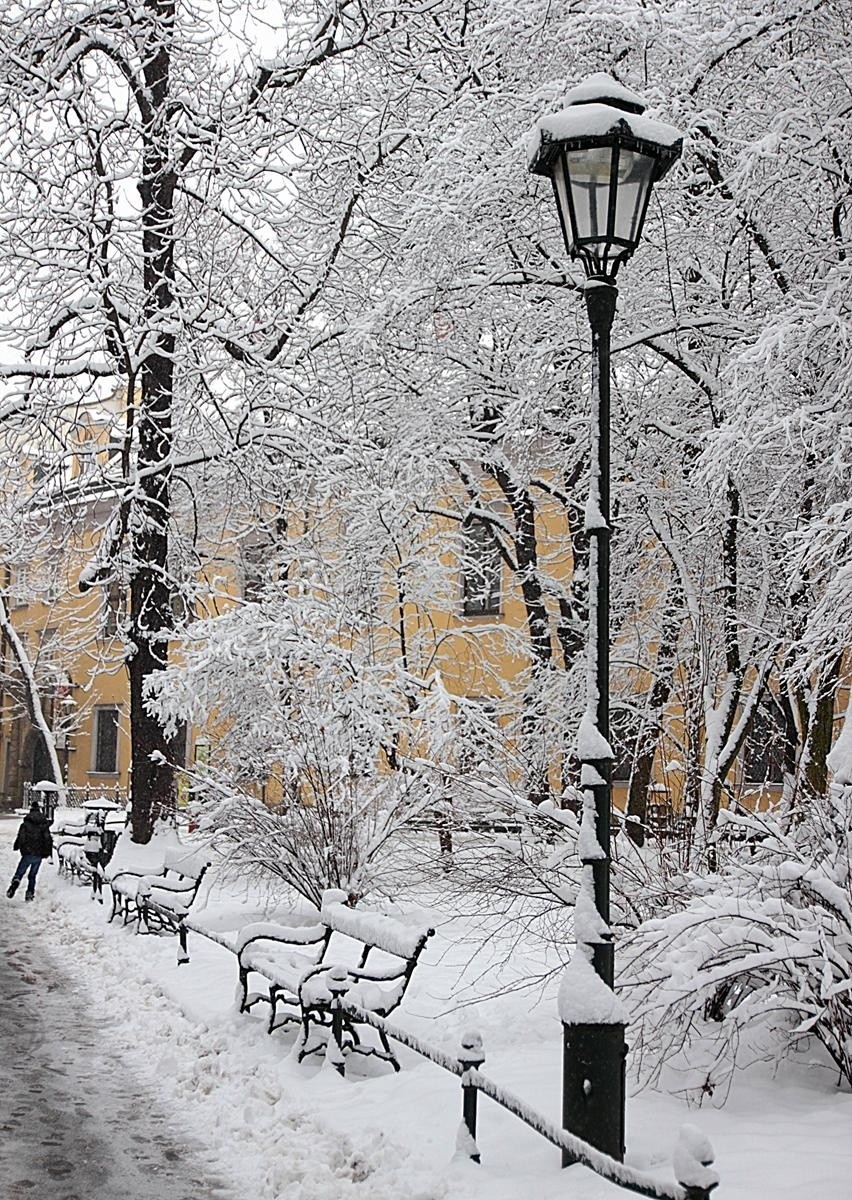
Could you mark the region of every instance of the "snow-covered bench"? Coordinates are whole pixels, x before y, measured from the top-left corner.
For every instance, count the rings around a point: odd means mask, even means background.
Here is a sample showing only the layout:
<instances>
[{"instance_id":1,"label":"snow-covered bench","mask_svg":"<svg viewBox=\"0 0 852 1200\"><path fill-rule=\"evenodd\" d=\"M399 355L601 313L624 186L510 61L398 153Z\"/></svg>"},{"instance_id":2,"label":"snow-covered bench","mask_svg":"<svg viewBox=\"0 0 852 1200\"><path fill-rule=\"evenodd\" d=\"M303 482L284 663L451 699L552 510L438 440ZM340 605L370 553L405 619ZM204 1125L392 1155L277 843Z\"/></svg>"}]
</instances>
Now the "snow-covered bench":
<instances>
[{"instance_id":1,"label":"snow-covered bench","mask_svg":"<svg viewBox=\"0 0 852 1200\"><path fill-rule=\"evenodd\" d=\"M179 962L188 962L185 920L197 896L203 878L212 862L209 853L178 846L165 851L162 870L158 873L123 866L107 877L112 894L112 910L109 921L121 914L123 925L135 920L137 932L172 932L178 935L180 943Z\"/></svg>"},{"instance_id":2,"label":"snow-covered bench","mask_svg":"<svg viewBox=\"0 0 852 1200\"><path fill-rule=\"evenodd\" d=\"M79 874L83 870L91 870L89 864L85 857L85 847L88 839L84 836L84 826L79 823L71 823L51 830L54 851L57 859L57 869L59 873L71 876Z\"/></svg>"},{"instance_id":3,"label":"snow-covered bench","mask_svg":"<svg viewBox=\"0 0 852 1200\"><path fill-rule=\"evenodd\" d=\"M102 838L100 829L96 826L74 822L67 822L51 829L58 872L69 878L75 878L93 883L93 893L96 889L94 885L97 869L93 859L89 855L97 855L101 852Z\"/></svg>"},{"instance_id":4,"label":"snow-covered bench","mask_svg":"<svg viewBox=\"0 0 852 1200\"><path fill-rule=\"evenodd\" d=\"M298 1060L327 1047L329 1035L333 1038L332 1057L337 1069L344 1072L344 1056L350 1052L376 1056L400 1068L383 1031L377 1030L380 1046L363 1043L357 1028L366 1024L358 1019L358 1008L384 1018L400 1005L423 948L435 930L425 927L411 926L391 917L349 908L341 891L326 891L317 922L305 925L284 926L262 923L243 928L237 946L241 993L240 1011L246 1011L261 999L270 1005L268 1033L291 1021L302 1024L302 1041ZM259 976L264 982L264 991L249 991L250 977Z\"/></svg>"}]
</instances>

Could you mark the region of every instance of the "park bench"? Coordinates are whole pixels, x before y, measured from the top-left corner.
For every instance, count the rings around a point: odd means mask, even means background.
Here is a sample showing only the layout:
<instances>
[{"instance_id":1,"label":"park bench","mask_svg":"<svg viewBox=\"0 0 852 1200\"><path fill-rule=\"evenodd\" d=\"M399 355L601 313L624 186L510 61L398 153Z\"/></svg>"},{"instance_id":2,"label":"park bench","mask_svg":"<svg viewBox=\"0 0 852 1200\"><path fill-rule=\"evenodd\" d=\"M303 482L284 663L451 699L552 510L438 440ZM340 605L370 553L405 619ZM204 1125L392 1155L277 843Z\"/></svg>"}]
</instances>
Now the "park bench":
<instances>
[{"instance_id":1,"label":"park bench","mask_svg":"<svg viewBox=\"0 0 852 1200\"><path fill-rule=\"evenodd\" d=\"M78 822L65 824L51 829L54 852L56 856L58 873L70 878L75 878L91 874L91 864L85 856L90 843L88 832L83 824ZM96 849L100 849L100 839Z\"/></svg>"},{"instance_id":2,"label":"park bench","mask_svg":"<svg viewBox=\"0 0 852 1200\"><path fill-rule=\"evenodd\" d=\"M56 857L58 873L68 878L91 884L93 896L102 902L103 869L108 862L116 834L111 831L104 831L97 823L66 822L51 830Z\"/></svg>"},{"instance_id":3,"label":"park bench","mask_svg":"<svg viewBox=\"0 0 852 1200\"><path fill-rule=\"evenodd\" d=\"M435 930L410 926L392 917L347 908L344 893L334 890L325 893L318 920L308 924L280 925L260 923L244 927L237 942L237 953L241 996L240 1011L247 1011L261 1000L269 1004L268 1033L288 1023L299 1023L302 1029L299 1059L328 1048L337 1070L344 1074L344 1056L351 1053L376 1056L399 1070L399 1064L382 1029L376 1029L379 1045L362 1041L358 1009L385 1018L400 1005L423 948ZM252 976L263 979L264 991L249 991Z\"/></svg>"},{"instance_id":4,"label":"park bench","mask_svg":"<svg viewBox=\"0 0 852 1200\"><path fill-rule=\"evenodd\" d=\"M188 962L185 921L198 894L201 883L211 863L209 854L184 847L173 847L166 851L162 869L158 874L122 867L108 877L112 898L112 910L109 921L121 914L123 924L135 921L137 933L173 932L178 935L180 943L178 962Z\"/></svg>"},{"instance_id":5,"label":"park bench","mask_svg":"<svg viewBox=\"0 0 852 1200\"><path fill-rule=\"evenodd\" d=\"M72 879L91 884L93 896L101 902L105 872L114 852L120 833L126 822L125 813L110 801L108 810L102 801L95 800L83 807L56 819L50 828L57 862L58 873Z\"/></svg>"}]
</instances>

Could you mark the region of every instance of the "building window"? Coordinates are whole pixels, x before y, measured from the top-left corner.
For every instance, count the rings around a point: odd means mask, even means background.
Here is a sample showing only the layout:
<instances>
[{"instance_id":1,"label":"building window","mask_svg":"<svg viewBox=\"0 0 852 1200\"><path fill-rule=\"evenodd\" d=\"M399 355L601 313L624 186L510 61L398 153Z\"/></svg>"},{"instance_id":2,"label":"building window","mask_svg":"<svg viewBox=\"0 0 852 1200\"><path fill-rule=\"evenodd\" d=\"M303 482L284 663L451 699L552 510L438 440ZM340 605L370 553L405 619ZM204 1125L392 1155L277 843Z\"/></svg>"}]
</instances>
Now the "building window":
<instances>
[{"instance_id":1,"label":"building window","mask_svg":"<svg viewBox=\"0 0 852 1200\"><path fill-rule=\"evenodd\" d=\"M93 772L101 774L116 774L118 769L118 721L119 713L116 707L95 708L95 747Z\"/></svg>"},{"instance_id":2,"label":"building window","mask_svg":"<svg viewBox=\"0 0 852 1200\"><path fill-rule=\"evenodd\" d=\"M768 697L755 710L745 744L743 759L743 780L747 785L783 784L785 728L782 710L774 698Z\"/></svg>"},{"instance_id":3,"label":"building window","mask_svg":"<svg viewBox=\"0 0 852 1200\"><path fill-rule=\"evenodd\" d=\"M274 542L270 539L262 539L244 543L241 547L242 572L243 578L243 598L248 602L257 602L262 598L265 588L270 580L275 551Z\"/></svg>"},{"instance_id":4,"label":"building window","mask_svg":"<svg viewBox=\"0 0 852 1200\"><path fill-rule=\"evenodd\" d=\"M24 563L16 563L10 567L11 577L9 588L9 597L12 607L23 607L28 605L31 595L30 573L28 565Z\"/></svg>"},{"instance_id":5,"label":"building window","mask_svg":"<svg viewBox=\"0 0 852 1200\"><path fill-rule=\"evenodd\" d=\"M502 562L498 544L488 523L476 517L465 520L462 529L462 568L463 612L465 616L498 615L501 610L501 586Z\"/></svg>"},{"instance_id":6,"label":"building window","mask_svg":"<svg viewBox=\"0 0 852 1200\"><path fill-rule=\"evenodd\" d=\"M49 671L57 666L58 652L57 628L51 627L42 630L38 652L38 666L45 671Z\"/></svg>"},{"instance_id":7,"label":"building window","mask_svg":"<svg viewBox=\"0 0 852 1200\"><path fill-rule=\"evenodd\" d=\"M110 580L103 589L103 633L105 637L112 637L118 634L121 623L126 615L125 608L125 592L120 582L116 580Z\"/></svg>"}]
</instances>

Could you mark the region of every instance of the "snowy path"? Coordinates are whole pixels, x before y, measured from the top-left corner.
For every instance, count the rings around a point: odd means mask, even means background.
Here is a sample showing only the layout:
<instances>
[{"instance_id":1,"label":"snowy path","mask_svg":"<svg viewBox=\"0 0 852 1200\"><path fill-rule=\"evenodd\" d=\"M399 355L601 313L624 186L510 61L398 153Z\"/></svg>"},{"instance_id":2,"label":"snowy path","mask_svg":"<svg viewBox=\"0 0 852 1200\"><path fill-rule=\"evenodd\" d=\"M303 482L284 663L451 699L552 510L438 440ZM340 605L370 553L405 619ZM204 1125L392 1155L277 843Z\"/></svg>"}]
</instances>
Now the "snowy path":
<instances>
[{"instance_id":1,"label":"snowy path","mask_svg":"<svg viewBox=\"0 0 852 1200\"><path fill-rule=\"evenodd\" d=\"M0 937L5 951L0 959L0 1179L0 1195L6 1200L40 1196L47 1200L134 1200L229 1200L230 1194L196 1162L180 1131L170 1126L123 1064L116 1061L100 1027L106 1015L94 1008L41 943L39 927L43 919L36 904L25 906L20 894L15 900L0 899Z\"/></svg>"}]
</instances>

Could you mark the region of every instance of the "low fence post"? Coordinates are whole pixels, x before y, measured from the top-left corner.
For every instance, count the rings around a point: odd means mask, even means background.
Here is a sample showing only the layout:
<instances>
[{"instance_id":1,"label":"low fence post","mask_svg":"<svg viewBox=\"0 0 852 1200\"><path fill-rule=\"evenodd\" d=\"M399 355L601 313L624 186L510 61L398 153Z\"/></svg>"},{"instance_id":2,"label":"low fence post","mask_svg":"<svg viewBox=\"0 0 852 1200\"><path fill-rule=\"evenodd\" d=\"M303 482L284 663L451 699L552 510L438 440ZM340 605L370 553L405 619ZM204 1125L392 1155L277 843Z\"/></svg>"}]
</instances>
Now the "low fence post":
<instances>
[{"instance_id":1,"label":"low fence post","mask_svg":"<svg viewBox=\"0 0 852 1200\"><path fill-rule=\"evenodd\" d=\"M188 952L187 937L187 931L184 919L180 920L178 933L179 941L179 947L177 961L178 965L188 964L190 960Z\"/></svg>"},{"instance_id":2,"label":"low fence post","mask_svg":"<svg viewBox=\"0 0 852 1200\"><path fill-rule=\"evenodd\" d=\"M481 1158L476 1141L477 1107L477 1087L470 1081L469 1072L481 1066L485 1060L482 1038L477 1031L468 1031L462 1037L458 1055L458 1060L462 1068L461 1082L463 1099L463 1126L460 1130L459 1150L463 1139L465 1152L473 1162L480 1164Z\"/></svg>"},{"instance_id":3,"label":"low fence post","mask_svg":"<svg viewBox=\"0 0 852 1200\"><path fill-rule=\"evenodd\" d=\"M679 1130L674 1153L673 1165L677 1180L685 1190L685 1200L710 1200L710 1193L718 1185L719 1179L718 1175L711 1167L714 1160L714 1151L708 1138L695 1125L685 1124Z\"/></svg>"}]
</instances>

